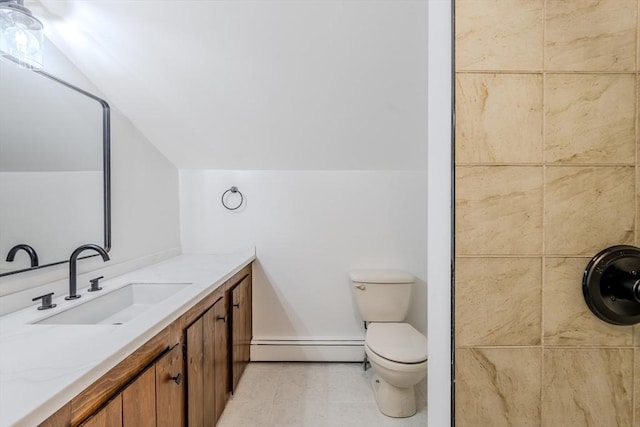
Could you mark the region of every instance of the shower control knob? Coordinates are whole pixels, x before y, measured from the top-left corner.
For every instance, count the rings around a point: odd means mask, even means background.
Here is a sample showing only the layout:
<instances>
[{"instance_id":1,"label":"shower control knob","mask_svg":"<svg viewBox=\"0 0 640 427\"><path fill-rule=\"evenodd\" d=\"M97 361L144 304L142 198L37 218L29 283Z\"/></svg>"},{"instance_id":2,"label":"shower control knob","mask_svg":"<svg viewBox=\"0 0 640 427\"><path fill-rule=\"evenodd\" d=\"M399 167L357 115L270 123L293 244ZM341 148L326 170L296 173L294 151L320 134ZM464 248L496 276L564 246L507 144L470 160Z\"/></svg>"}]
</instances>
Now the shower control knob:
<instances>
[{"instance_id":1,"label":"shower control knob","mask_svg":"<svg viewBox=\"0 0 640 427\"><path fill-rule=\"evenodd\" d=\"M596 254L588 264L583 275L582 288L586 304L597 317L606 322L617 325L632 325L640 322L640 278L637 277L640 270L640 248L626 245L618 245L606 249Z\"/></svg>"}]
</instances>

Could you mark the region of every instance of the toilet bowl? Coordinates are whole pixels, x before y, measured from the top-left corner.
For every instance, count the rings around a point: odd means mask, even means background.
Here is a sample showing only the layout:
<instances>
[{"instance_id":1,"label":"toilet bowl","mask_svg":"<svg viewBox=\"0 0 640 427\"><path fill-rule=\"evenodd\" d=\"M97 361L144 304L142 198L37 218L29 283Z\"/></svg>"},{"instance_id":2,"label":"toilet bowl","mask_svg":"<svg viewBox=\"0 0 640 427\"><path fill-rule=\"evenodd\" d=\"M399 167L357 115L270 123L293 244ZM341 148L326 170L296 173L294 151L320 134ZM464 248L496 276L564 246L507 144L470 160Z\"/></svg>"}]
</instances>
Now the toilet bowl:
<instances>
[{"instance_id":1,"label":"toilet bowl","mask_svg":"<svg viewBox=\"0 0 640 427\"><path fill-rule=\"evenodd\" d=\"M410 325L406 323L370 323L365 338L365 352L374 372L372 382L375 399L381 412L389 417L409 417L416 413L415 385L422 381L427 376L427 339Z\"/></svg>"},{"instance_id":2,"label":"toilet bowl","mask_svg":"<svg viewBox=\"0 0 640 427\"><path fill-rule=\"evenodd\" d=\"M427 338L407 323L403 323L408 311L414 276L401 270L355 270L350 273L352 287L359 312L367 328L365 336L365 354L374 372L372 385L375 398L381 413L391 417L408 417L416 414L416 403L414 386L427 376Z\"/></svg>"}]
</instances>

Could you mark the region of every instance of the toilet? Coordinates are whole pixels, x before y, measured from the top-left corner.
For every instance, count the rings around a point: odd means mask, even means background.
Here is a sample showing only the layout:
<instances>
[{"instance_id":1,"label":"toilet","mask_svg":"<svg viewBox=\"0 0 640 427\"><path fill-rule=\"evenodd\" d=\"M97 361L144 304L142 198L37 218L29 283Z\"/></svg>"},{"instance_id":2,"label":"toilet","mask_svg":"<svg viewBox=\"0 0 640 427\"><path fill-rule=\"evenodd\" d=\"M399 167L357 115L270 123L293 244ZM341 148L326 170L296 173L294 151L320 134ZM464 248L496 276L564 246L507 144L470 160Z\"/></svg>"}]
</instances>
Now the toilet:
<instances>
[{"instance_id":1,"label":"toilet","mask_svg":"<svg viewBox=\"0 0 640 427\"><path fill-rule=\"evenodd\" d=\"M365 353L374 373L372 381L374 395L381 413L391 417L410 417L416 413L415 385L422 381L427 375L427 338L410 325L403 322L408 311L414 276L401 270L356 270L349 273L357 306L366 326L365 345Z\"/></svg>"}]
</instances>

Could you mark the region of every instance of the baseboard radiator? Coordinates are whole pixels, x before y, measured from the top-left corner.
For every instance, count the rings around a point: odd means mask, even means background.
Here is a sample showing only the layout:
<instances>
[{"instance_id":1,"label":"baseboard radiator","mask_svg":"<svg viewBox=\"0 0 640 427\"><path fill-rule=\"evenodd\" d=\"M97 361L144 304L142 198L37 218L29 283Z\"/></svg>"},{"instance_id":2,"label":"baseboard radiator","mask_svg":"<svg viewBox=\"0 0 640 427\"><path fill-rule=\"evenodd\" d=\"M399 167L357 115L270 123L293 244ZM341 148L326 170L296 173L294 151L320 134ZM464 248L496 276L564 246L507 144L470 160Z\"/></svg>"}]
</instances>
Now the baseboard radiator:
<instances>
[{"instance_id":1,"label":"baseboard radiator","mask_svg":"<svg viewBox=\"0 0 640 427\"><path fill-rule=\"evenodd\" d=\"M364 357L364 339L322 338L288 338L254 337L251 342L251 361L289 361L312 362L362 362Z\"/></svg>"}]
</instances>

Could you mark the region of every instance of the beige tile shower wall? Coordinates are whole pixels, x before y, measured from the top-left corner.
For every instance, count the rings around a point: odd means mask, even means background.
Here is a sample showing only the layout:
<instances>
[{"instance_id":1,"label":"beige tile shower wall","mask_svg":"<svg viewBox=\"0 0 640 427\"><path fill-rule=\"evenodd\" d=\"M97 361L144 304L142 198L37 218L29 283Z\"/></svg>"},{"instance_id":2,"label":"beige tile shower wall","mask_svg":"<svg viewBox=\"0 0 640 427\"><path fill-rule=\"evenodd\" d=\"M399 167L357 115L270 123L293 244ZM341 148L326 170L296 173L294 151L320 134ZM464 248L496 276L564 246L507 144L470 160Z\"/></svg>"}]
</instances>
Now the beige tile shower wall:
<instances>
[{"instance_id":1,"label":"beige tile shower wall","mask_svg":"<svg viewBox=\"0 0 640 427\"><path fill-rule=\"evenodd\" d=\"M586 308L581 291L582 274L590 256L613 244L640 244L640 190L638 123L640 69L639 56L639 0L455 0L456 117L456 198L455 202L456 248L456 426L611 426L640 427L640 327L619 327L600 321Z\"/></svg>"}]
</instances>

